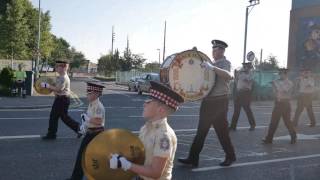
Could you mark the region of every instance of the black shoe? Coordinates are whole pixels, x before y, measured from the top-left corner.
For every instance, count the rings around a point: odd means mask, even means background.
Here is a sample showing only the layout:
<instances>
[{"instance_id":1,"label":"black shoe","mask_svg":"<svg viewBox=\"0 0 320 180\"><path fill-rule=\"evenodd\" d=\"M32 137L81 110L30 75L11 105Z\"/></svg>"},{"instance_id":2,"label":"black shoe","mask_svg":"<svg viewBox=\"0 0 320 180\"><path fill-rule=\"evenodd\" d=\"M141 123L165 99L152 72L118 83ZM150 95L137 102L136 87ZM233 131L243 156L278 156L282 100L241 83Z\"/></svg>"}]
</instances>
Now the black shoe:
<instances>
[{"instance_id":1,"label":"black shoe","mask_svg":"<svg viewBox=\"0 0 320 180\"><path fill-rule=\"evenodd\" d=\"M272 140L269 140L265 138L266 139L262 139L262 143L265 144L272 144Z\"/></svg>"},{"instance_id":2,"label":"black shoe","mask_svg":"<svg viewBox=\"0 0 320 180\"><path fill-rule=\"evenodd\" d=\"M296 135L292 135L291 138L290 144L295 144L297 140L297 136Z\"/></svg>"},{"instance_id":3,"label":"black shoe","mask_svg":"<svg viewBox=\"0 0 320 180\"><path fill-rule=\"evenodd\" d=\"M55 140L56 139L56 135L47 135L49 134L46 135L41 137L43 141L44 140Z\"/></svg>"},{"instance_id":4,"label":"black shoe","mask_svg":"<svg viewBox=\"0 0 320 180\"><path fill-rule=\"evenodd\" d=\"M222 162L218 165L222 166L229 166L234 162L236 161L236 158L234 157L230 158L227 158Z\"/></svg>"},{"instance_id":5,"label":"black shoe","mask_svg":"<svg viewBox=\"0 0 320 180\"><path fill-rule=\"evenodd\" d=\"M236 131L236 127L231 127L230 125L229 130L230 131Z\"/></svg>"},{"instance_id":6,"label":"black shoe","mask_svg":"<svg viewBox=\"0 0 320 180\"><path fill-rule=\"evenodd\" d=\"M316 123L315 122L311 122L309 125L309 127L315 127L316 125Z\"/></svg>"},{"instance_id":7,"label":"black shoe","mask_svg":"<svg viewBox=\"0 0 320 180\"><path fill-rule=\"evenodd\" d=\"M181 164L191 165L193 167L198 167L198 161L193 161L188 158L178 158L178 162L183 163Z\"/></svg>"},{"instance_id":8,"label":"black shoe","mask_svg":"<svg viewBox=\"0 0 320 180\"><path fill-rule=\"evenodd\" d=\"M249 131L254 131L255 130L255 126L251 126L249 129Z\"/></svg>"},{"instance_id":9,"label":"black shoe","mask_svg":"<svg viewBox=\"0 0 320 180\"><path fill-rule=\"evenodd\" d=\"M77 138L81 138L83 135L83 134L78 132L77 134Z\"/></svg>"}]
</instances>

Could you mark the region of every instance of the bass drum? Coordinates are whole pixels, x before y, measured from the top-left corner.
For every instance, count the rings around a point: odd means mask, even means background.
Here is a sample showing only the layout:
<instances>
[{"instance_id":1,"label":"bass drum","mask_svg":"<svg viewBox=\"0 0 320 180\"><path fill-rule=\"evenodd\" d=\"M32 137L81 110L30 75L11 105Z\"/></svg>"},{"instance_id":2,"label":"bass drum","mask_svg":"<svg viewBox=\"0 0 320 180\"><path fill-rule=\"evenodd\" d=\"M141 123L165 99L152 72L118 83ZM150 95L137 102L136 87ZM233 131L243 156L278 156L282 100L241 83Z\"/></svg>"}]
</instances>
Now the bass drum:
<instances>
[{"instance_id":1,"label":"bass drum","mask_svg":"<svg viewBox=\"0 0 320 180\"><path fill-rule=\"evenodd\" d=\"M207 96L210 92L214 85L215 81L215 75L214 71L201 67L201 63L206 62L211 63L210 58L203 53L194 49L178 53L168 56L163 63L160 68L160 78L161 82L168 85L175 91L184 97L185 101L194 101L199 100Z\"/></svg>"}]
</instances>

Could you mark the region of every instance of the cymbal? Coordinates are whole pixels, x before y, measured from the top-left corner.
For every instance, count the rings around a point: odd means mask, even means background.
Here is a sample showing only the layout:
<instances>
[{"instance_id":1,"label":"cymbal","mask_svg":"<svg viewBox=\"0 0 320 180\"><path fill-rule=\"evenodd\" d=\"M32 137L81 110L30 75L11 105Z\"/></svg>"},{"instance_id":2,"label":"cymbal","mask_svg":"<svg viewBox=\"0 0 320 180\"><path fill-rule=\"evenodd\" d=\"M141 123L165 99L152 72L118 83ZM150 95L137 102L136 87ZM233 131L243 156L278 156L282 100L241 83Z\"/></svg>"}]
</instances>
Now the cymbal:
<instances>
[{"instance_id":1,"label":"cymbal","mask_svg":"<svg viewBox=\"0 0 320 180\"><path fill-rule=\"evenodd\" d=\"M145 159L145 150L143 145L139 138L135 135L129 131L122 129L110 129L99 134L89 143L82 156L82 166L85 176L90 180L102 180L106 179L111 180L130 180L137 175L130 171L124 171L120 168L115 170L114 169L110 169L109 160L112 154L116 153L125 157L131 162L142 165Z\"/></svg>"},{"instance_id":2,"label":"cymbal","mask_svg":"<svg viewBox=\"0 0 320 180\"><path fill-rule=\"evenodd\" d=\"M42 88L41 86L41 82L45 82L51 84L49 85L54 85L54 80L50 77L46 77L42 76L44 77L39 77L36 81L34 85L34 87L37 93L38 92L40 94L47 95L51 93L53 91L51 90L46 88Z\"/></svg>"}]
</instances>

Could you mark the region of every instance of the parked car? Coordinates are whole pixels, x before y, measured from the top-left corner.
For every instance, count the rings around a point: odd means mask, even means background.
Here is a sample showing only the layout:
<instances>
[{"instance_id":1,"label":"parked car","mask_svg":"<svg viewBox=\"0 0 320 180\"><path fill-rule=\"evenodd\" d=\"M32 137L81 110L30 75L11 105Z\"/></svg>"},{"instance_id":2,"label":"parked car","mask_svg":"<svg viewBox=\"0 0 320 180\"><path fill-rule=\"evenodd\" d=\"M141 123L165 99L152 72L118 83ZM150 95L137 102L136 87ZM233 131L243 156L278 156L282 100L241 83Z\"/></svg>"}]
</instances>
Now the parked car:
<instances>
[{"instance_id":1,"label":"parked car","mask_svg":"<svg viewBox=\"0 0 320 180\"><path fill-rule=\"evenodd\" d=\"M160 81L160 77L158 73L146 73L142 75L140 79L138 79L138 83L137 90L139 95L140 93L140 95L144 92L149 92L150 88L150 81L155 81L159 82Z\"/></svg>"},{"instance_id":2,"label":"parked car","mask_svg":"<svg viewBox=\"0 0 320 180\"><path fill-rule=\"evenodd\" d=\"M128 91L135 91L135 93L138 89L137 90L138 82L138 78L139 80L140 76L134 76L132 77L131 77L127 84L128 84Z\"/></svg>"}]
</instances>

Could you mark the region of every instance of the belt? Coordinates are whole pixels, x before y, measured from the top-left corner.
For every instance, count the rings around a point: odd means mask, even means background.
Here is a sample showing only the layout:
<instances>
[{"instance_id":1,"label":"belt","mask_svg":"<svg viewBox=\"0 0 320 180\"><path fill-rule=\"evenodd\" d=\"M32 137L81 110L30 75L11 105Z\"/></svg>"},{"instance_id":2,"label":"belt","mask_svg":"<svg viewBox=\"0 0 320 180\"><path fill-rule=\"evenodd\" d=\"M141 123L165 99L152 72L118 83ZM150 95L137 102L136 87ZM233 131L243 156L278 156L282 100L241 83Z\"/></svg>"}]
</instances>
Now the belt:
<instances>
[{"instance_id":1,"label":"belt","mask_svg":"<svg viewBox=\"0 0 320 180\"><path fill-rule=\"evenodd\" d=\"M68 98L70 96L68 95L55 95L56 98L61 98L65 97Z\"/></svg>"},{"instance_id":2,"label":"belt","mask_svg":"<svg viewBox=\"0 0 320 180\"><path fill-rule=\"evenodd\" d=\"M136 180L144 180L144 179L138 176L137 176L133 179Z\"/></svg>"},{"instance_id":3,"label":"belt","mask_svg":"<svg viewBox=\"0 0 320 180\"><path fill-rule=\"evenodd\" d=\"M205 100L211 100L224 99L226 98L227 100L228 96L229 95L221 95L217 96L209 96L204 99Z\"/></svg>"},{"instance_id":4,"label":"belt","mask_svg":"<svg viewBox=\"0 0 320 180\"><path fill-rule=\"evenodd\" d=\"M291 100L289 99L280 99L278 100L275 101L281 103L284 102L289 102Z\"/></svg>"},{"instance_id":5,"label":"belt","mask_svg":"<svg viewBox=\"0 0 320 180\"><path fill-rule=\"evenodd\" d=\"M88 132L91 133L97 132L104 131L104 127L91 127L93 128L88 128Z\"/></svg>"},{"instance_id":6,"label":"belt","mask_svg":"<svg viewBox=\"0 0 320 180\"><path fill-rule=\"evenodd\" d=\"M250 92L252 90L250 89L239 89L236 91L241 92Z\"/></svg>"}]
</instances>

